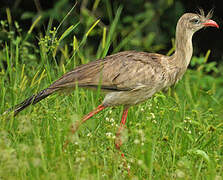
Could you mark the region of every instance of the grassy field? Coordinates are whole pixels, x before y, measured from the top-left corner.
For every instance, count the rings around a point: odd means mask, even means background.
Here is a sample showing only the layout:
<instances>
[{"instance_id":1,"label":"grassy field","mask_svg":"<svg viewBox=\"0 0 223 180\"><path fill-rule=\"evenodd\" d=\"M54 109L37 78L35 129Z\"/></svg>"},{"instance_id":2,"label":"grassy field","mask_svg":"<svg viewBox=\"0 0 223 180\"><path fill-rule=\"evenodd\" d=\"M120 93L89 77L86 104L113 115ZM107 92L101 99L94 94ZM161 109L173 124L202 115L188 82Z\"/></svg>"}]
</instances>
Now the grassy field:
<instances>
[{"instance_id":1,"label":"grassy field","mask_svg":"<svg viewBox=\"0 0 223 180\"><path fill-rule=\"evenodd\" d=\"M77 121L84 115L96 107L104 99L99 90L94 92L77 88L73 93L55 94L37 104L26 109L14 118L11 113L0 117L0 179L104 179L212 179L221 180L223 177L223 75L218 70L215 64L207 62L207 57L194 57L192 61L193 70L188 70L183 79L174 87L170 89L165 93L160 92L144 103L131 108L127 120L127 126L124 135L124 142L121 150L126 154L126 159L122 159L114 144L115 133L119 125L123 107L107 108L84 124L74 136L70 132L70 126ZM0 63L1 70L0 75L0 113L1 113L35 93L48 86L65 72L69 71L79 63L87 63L90 59L83 48L76 48L74 55L66 59L66 52L64 47L63 56L60 64L56 64L56 59L53 53L49 53L51 46L54 53L58 43L48 46L46 38L40 39L39 48L27 42L28 37L22 38L17 37L4 44L4 48L0 51L0 55L7 61ZM107 35L103 33L102 42L97 53L97 57L104 56L107 52L115 31L115 25L119 15L118 13ZM87 36L96 24L88 29L80 44L82 45L86 43ZM63 152L63 145L68 138L71 142ZM128 175L125 164L130 168L130 175Z\"/></svg>"}]
</instances>

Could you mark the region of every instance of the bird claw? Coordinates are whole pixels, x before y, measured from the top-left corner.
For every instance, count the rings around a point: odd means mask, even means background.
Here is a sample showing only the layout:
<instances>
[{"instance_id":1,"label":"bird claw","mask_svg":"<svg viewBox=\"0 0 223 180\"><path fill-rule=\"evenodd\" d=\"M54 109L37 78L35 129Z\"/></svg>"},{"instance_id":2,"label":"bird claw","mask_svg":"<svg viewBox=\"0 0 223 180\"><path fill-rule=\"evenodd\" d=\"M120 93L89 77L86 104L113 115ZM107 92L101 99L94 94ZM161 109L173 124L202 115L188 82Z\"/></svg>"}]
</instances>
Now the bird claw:
<instances>
[{"instance_id":1,"label":"bird claw","mask_svg":"<svg viewBox=\"0 0 223 180\"><path fill-rule=\"evenodd\" d=\"M116 136L115 142L115 146L117 150L120 150L121 144L122 146L122 142L120 138L121 137L118 137Z\"/></svg>"}]
</instances>

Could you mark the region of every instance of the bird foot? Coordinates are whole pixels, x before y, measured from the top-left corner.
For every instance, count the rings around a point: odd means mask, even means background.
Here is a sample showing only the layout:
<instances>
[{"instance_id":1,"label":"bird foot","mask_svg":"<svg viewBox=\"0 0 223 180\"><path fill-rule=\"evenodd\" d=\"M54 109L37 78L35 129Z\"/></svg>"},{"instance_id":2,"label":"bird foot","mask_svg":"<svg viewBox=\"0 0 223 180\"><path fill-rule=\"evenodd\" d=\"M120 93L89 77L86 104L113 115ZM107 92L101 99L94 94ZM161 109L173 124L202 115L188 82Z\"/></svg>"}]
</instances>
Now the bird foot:
<instances>
[{"instance_id":1,"label":"bird foot","mask_svg":"<svg viewBox=\"0 0 223 180\"><path fill-rule=\"evenodd\" d=\"M130 168L128 167L126 158L124 154L125 153L121 153L121 157L123 162L124 169L127 170L128 174L129 178L130 176Z\"/></svg>"},{"instance_id":2,"label":"bird foot","mask_svg":"<svg viewBox=\"0 0 223 180\"><path fill-rule=\"evenodd\" d=\"M79 122L74 125L71 125L70 130L72 134L76 134L75 133L79 127Z\"/></svg>"},{"instance_id":3,"label":"bird foot","mask_svg":"<svg viewBox=\"0 0 223 180\"><path fill-rule=\"evenodd\" d=\"M120 148L122 144L122 142L120 138L116 138L115 142L115 146L117 150L120 150Z\"/></svg>"}]
</instances>

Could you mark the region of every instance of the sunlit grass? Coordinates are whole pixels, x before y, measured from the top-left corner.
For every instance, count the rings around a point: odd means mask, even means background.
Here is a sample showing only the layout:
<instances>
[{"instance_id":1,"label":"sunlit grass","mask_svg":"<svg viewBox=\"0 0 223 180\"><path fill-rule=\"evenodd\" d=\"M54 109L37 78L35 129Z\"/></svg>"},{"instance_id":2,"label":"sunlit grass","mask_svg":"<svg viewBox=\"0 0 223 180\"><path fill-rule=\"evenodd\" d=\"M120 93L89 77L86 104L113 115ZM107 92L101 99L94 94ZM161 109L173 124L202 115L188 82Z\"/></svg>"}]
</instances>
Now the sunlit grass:
<instances>
[{"instance_id":1,"label":"sunlit grass","mask_svg":"<svg viewBox=\"0 0 223 180\"><path fill-rule=\"evenodd\" d=\"M69 129L71 124L75 122L101 102L101 98L95 103L96 94L92 92L79 89L78 95L74 92L68 96L64 95L54 95L34 106L30 107L15 118L11 117L4 117L1 121L1 151L1 168L0 173L3 178L9 177L19 179L28 179L32 178L37 179L65 178L86 179L121 179L128 176L123 165L123 161L114 146L115 133L118 127L122 111L122 107L106 109L85 123L75 135L71 135ZM190 73L188 73L185 79L180 83L174 95L179 97L179 102L173 97L162 94L158 94L152 99L140 105L131 108L129 113L126 130L124 134L125 138L122 150L126 155L126 161L131 170L130 177L166 179L179 178L185 179L207 177L211 179L222 176L222 115L217 109L215 110L216 103L210 102L209 97L197 99L199 102L192 104L187 96L188 93L184 90L186 78L190 78ZM63 152L63 144L68 137L71 141L68 147ZM10 99L6 98L7 102L6 104L10 103ZM196 82L191 82L192 86Z\"/></svg>"}]
</instances>

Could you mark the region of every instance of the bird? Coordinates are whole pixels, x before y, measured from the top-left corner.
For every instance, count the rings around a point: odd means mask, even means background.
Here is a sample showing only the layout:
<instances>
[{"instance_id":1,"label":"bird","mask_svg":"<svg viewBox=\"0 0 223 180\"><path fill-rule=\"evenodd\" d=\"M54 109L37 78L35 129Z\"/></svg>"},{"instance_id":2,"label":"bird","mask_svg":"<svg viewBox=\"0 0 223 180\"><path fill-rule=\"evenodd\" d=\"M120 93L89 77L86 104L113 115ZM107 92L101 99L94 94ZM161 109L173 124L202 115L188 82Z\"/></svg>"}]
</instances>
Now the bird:
<instances>
[{"instance_id":1,"label":"bird","mask_svg":"<svg viewBox=\"0 0 223 180\"><path fill-rule=\"evenodd\" d=\"M15 116L29 105L35 104L44 99L52 94L69 89L75 90L76 86L83 88L95 89L100 86L101 90L105 92L105 97L102 103L92 111L86 115L78 122L71 127L72 133L76 132L79 126L96 114L108 107L123 106L123 112L120 124L116 134L115 146L119 151L122 144L122 133L125 126L129 108L142 102L152 97L156 93L162 90L164 90L177 83L182 77L186 71L192 57L193 52L192 39L193 34L204 27L214 27L219 28L219 25L211 19L213 13L211 11L206 15L201 9L200 13L184 13L179 19L176 26L175 43L175 52L170 56L154 53L131 51L125 51L110 55L102 59L95 60L77 67L71 71L66 73L48 87L26 99L21 103L5 112L13 111Z\"/></svg>"}]
</instances>

